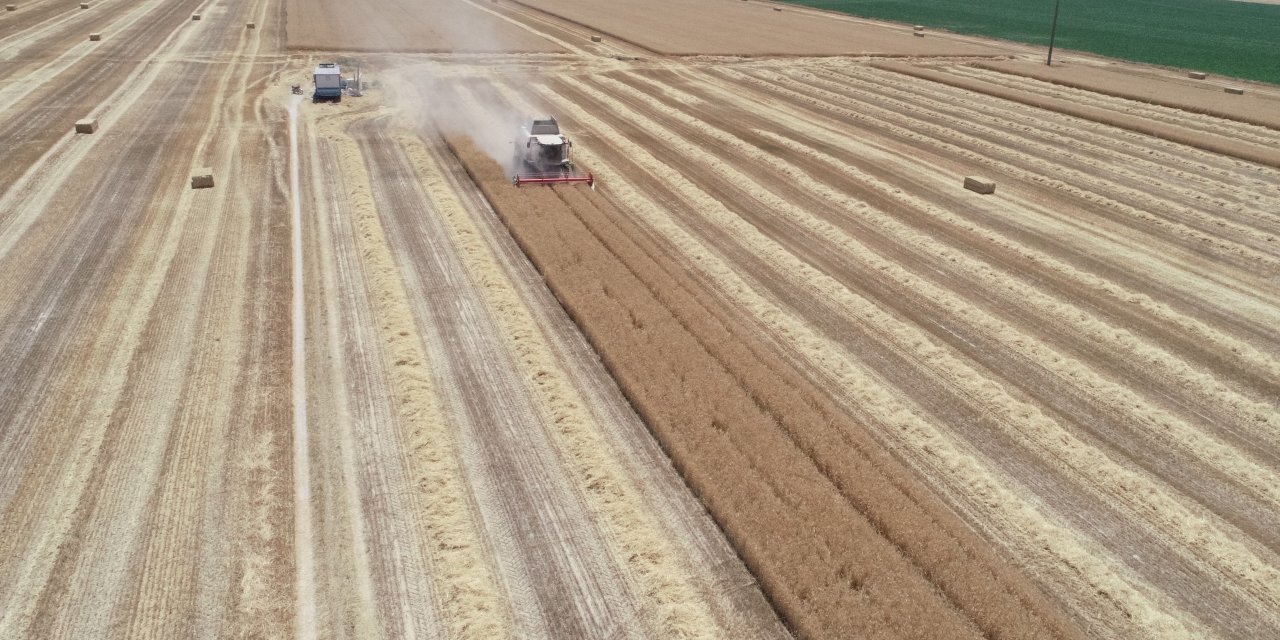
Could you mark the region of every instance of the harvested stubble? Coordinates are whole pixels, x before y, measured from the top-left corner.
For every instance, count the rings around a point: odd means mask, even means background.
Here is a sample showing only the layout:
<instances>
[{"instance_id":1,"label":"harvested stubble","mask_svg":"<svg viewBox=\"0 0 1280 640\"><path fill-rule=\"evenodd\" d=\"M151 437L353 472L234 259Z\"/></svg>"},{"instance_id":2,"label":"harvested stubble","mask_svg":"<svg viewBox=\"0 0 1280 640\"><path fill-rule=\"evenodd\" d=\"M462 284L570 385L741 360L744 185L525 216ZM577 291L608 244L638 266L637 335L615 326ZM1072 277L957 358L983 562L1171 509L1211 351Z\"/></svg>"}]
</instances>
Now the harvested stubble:
<instances>
[{"instance_id":1,"label":"harvested stubble","mask_svg":"<svg viewBox=\"0 0 1280 640\"><path fill-rule=\"evenodd\" d=\"M1152 136L1173 142L1275 168L1280 168L1280 151L1269 147L1193 130L1144 118L1079 104L1066 100L1042 96L911 64L878 62L871 64L873 68L931 81L1071 116ZM987 68L979 63L973 66Z\"/></svg>"},{"instance_id":2,"label":"harvested stubble","mask_svg":"<svg viewBox=\"0 0 1280 640\"><path fill-rule=\"evenodd\" d=\"M711 511L791 627L804 637L930 638L999 637L1077 637L1077 633L1026 580L993 555L979 538L872 438L723 308L676 264L670 264L631 221L601 195L581 188L513 189L497 166L464 139L449 142L559 299L581 327L678 468Z\"/></svg>"}]
</instances>

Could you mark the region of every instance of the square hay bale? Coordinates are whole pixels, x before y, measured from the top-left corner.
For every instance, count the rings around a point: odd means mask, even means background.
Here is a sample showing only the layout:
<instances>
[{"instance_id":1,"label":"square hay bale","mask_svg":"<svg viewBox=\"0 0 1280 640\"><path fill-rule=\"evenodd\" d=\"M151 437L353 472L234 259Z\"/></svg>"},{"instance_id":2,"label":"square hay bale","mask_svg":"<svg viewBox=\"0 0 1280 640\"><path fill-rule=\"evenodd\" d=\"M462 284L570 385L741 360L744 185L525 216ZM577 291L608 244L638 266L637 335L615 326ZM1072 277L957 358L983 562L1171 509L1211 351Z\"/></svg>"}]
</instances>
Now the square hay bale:
<instances>
[{"instance_id":1,"label":"square hay bale","mask_svg":"<svg viewBox=\"0 0 1280 640\"><path fill-rule=\"evenodd\" d=\"M257 27L256 26L255 22L247 22L246 24L246 28L249 29L254 29Z\"/></svg>"},{"instance_id":2,"label":"square hay bale","mask_svg":"<svg viewBox=\"0 0 1280 640\"><path fill-rule=\"evenodd\" d=\"M919 37L924 37L925 33L921 31L914 31L912 36Z\"/></svg>"},{"instance_id":3,"label":"square hay bale","mask_svg":"<svg viewBox=\"0 0 1280 640\"><path fill-rule=\"evenodd\" d=\"M83 2L79 4L80 8L80 9L84 10L89 8L89 3L85 2Z\"/></svg>"},{"instance_id":4,"label":"square hay bale","mask_svg":"<svg viewBox=\"0 0 1280 640\"><path fill-rule=\"evenodd\" d=\"M590 38L591 42L593 42L598 43L602 41L602 37L598 35L592 35Z\"/></svg>"},{"instance_id":5,"label":"square hay bale","mask_svg":"<svg viewBox=\"0 0 1280 640\"><path fill-rule=\"evenodd\" d=\"M191 17L192 20L195 21L201 20L201 14L199 13L193 13Z\"/></svg>"},{"instance_id":6,"label":"square hay bale","mask_svg":"<svg viewBox=\"0 0 1280 640\"><path fill-rule=\"evenodd\" d=\"M1196 71L1192 71L1188 73L1188 77L1192 79L1202 80L1207 78L1207 74L1204 72Z\"/></svg>"},{"instance_id":7,"label":"square hay bale","mask_svg":"<svg viewBox=\"0 0 1280 640\"><path fill-rule=\"evenodd\" d=\"M995 182L989 179L977 176L968 176L964 178L964 188L980 194L992 194L995 190Z\"/></svg>"},{"instance_id":8,"label":"square hay bale","mask_svg":"<svg viewBox=\"0 0 1280 640\"><path fill-rule=\"evenodd\" d=\"M5 7L6 11L16 11L16 5L12 4L6 4Z\"/></svg>"},{"instance_id":9,"label":"square hay bale","mask_svg":"<svg viewBox=\"0 0 1280 640\"><path fill-rule=\"evenodd\" d=\"M76 133L90 134L95 133L98 128L98 120L91 118L85 118L77 121L74 126Z\"/></svg>"},{"instance_id":10,"label":"square hay bale","mask_svg":"<svg viewBox=\"0 0 1280 640\"><path fill-rule=\"evenodd\" d=\"M1240 87L1224 87L1224 92L1230 94L1236 95L1240 95L1244 94L1244 89Z\"/></svg>"},{"instance_id":11,"label":"square hay bale","mask_svg":"<svg viewBox=\"0 0 1280 640\"><path fill-rule=\"evenodd\" d=\"M924 31L925 27L922 25L913 25L913 30L918 32L920 31Z\"/></svg>"},{"instance_id":12,"label":"square hay bale","mask_svg":"<svg viewBox=\"0 0 1280 640\"><path fill-rule=\"evenodd\" d=\"M99 33L92 33L90 34L89 35L89 41L100 41L101 39L101 34Z\"/></svg>"},{"instance_id":13,"label":"square hay bale","mask_svg":"<svg viewBox=\"0 0 1280 640\"><path fill-rule=\"evenodd\" d=\"M208 167L197 169L191 177L191 189L197 189L212 188L214 184L212 169Z\"/></svg>"},{"instance_id":14,"label":"square hay bale","mask_svg":"<svg viewBox=\"0 0 1280 640\"><path fill-rule=\"evenodd\" d=\"M774 7L773 10L776 11L781 12L782 10L782 8L778 7Z\"/></svg>"}]
</instances>

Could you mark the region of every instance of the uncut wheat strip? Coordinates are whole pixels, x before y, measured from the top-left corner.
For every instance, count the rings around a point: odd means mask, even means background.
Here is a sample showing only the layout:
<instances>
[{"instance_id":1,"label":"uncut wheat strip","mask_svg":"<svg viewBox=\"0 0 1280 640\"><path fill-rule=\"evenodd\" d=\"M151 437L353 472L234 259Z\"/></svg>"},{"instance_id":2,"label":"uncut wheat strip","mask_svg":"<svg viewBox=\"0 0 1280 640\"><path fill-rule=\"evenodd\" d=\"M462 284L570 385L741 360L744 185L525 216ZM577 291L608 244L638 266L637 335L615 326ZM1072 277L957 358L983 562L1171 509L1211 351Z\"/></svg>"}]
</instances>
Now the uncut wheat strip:
<instances>
[{"instance_id":1,"label":"uncut wheat strip","mask_svg":"<svg viewBox=\"0 0 1280 640\"><path fill-rule=\"evenodd\" d=\"M588 326L607 327L594 333L608 359L621 368L621 377L673 452L755 570L780 609L803 635L815 636L918 637L926 626L951 637L968 637L977 632L964 616L936 594L918 570L836 492L770 416L778 408L743 387L737 368L745 363L725 360L718 347L704 343L699 326L709 320L698 307L667 311L646 283L633 283L632 266L601 255L599 246L581 235L590 232L571 218L567 223L562 216L557 227L570 229L576 238L534 238L533 245L561 244L598 247L585 256L590 272L575 278L576 263L551 267L572 305L604 303L588 314ZM603 267L604 295L565 281L595 282L596 267ZM635 333L618 312L629 314L646 329ZM848 562L855 567L856 582L849 582ZM704 389L703 397L692 396L687 389ZM892 613L909 610L915 615L906 617ZM618 341L625 355L618 359ZM611 325L610 315L622 324Z\"/></svg>"},{"instance_id":2,"label":"uncut wheat strip","mask_svg":"<svg viewBox=\"0 0 1280 640\"><path fill-rule=\"evenodd\" d=\"M626 140L619 136L617 131L582 110L570 104L565 104L564 109L572 112L574 118L585 124L598 136L598 140ZM645 164L645 170L653 170L658 177L674 184L687 184L686 180L682 179L678 174L660 166L652 157L642 150L628 147L626 151L628 155L634 154L650 162ZM649 209L640 208L640 212L647 212L651 214L667 211L662 207L656 205L646 197L638 197L635 192L631 192L631 197L624 197L628 204L633 204L637 201L649 202ZM700 251L686 251L686 255L696 256L695 264L702 266L710 263L703 260L712 255L712 251L702 247ZM625 175L617 174L612 174L608 183L612 187L617 186L625 191L630 191L629 187L622 187L626 182ZM886 415L893 413L900 417L909 417L914 420L914 414L895 404L895 408L886 411ZM601 166L605 164L588 150L582 150L581 154L588 159L593 166ZM721 274L724 278L737 278L736 271L721 263L723 270ZM774 310L763 315L769 317L778 317L787 316L786 312L779 310ZM721 206L716 201L708 199L704 202L696 202L695 206L705 205L710 206ZM740 288L746 291L754 291L754 285L741 283ZM679 229L678 224L668 219L668 226L666 230ZM545 95L558 95L552 91L542 89ZM1057 535L1047 535L1045 540L1055 540ZM882 398L891 398L891 393L882 393ZM1097 585L1084 590L1090 594ZM827 349L827 353L833 352L825 346L818 350L823 353L822 349ZM656 224L655 228L663 229L663 224ZM1083 556L1075 559L1088 558L1088 553ZM795 326L802 326L797 319ZM787 323L782 323L783 326L792 326ZM1106 567L1105 563L1097 567ZM1143 607L1139 607L1137 611L1142 611ZM697 242L690 239L693 244ZM1035 548L1039 548L1038 542Z\"/></svg>"},{"instance_id":3,"label":"uncut wheat strip","mask_svg":"<svg viewBox=\"0 0 1280 640\"><path fill-rule=\"evenodd\" d=\"M1076 632L1017 570L1008 565L968 525L953 517L919 476L901 464L867 428L858 424L790 363L788 354L772 347L748 325L733 320L737 315L692 274L686 272L641 225L633 224L630 214L596 191L578 190L569 193L600 204L601 215L580 216L608 247L615 248L627 263L652 263L656 268L643 278L663 304L694 307L715 319L701 333L729 361L755 363L737 370L743 384L768 405L789 437L815 462L844 498L869 515L871 521L921 566L927 566L938 583L952 586L961 585L952 595L962 609L973 611L973 617L985 632L1014 637L1072 637ZM680 293L690 296L682 304Z\"/></svg>"},{"instance_id":4,"label":"uncut wheat strip","mask_svg":"<svg viewBox=\"0 0 1280 640\"><path fill-rule=\"evenodd\" d=\"M945 68L948 72L998 85L1051 97L1067 98L1077 103L1099 107L1156 120L1262 144L1280 145L1280 133L1266 127L1161 105L1133 100L1027 77L969 65L956 65Z\"/></svg>"},{"instance_id":5,"label":"uncut wheat strip","mask_svg":"<svg viewBox=\"0 0 1280 640\"><path fill-rule=\"evenodd\" d=\"M1110 242L1109 253L1117 253L1139 264L1157 267L1165 276L1164 283L1195 293L1195 297L1253 317L1267 317L1274 312L1277 305L1260 299L1267 297L1262 289L1252 289L1250 295L1235 295L1242 285L1221 279L1225 277L1220 268L1210 272L1183 261L1169 264L1181 251L1158 251L1147 242L1116 243L1104 237L1093 240ZM716 73L759 88L768 93L778 94L832 116L866 123L870 126L884 129L899 137L942 149L944 153L996 168L1000 171L1071 193L1074 187L1037 174L1026 172L1014 165L993 160L981 154L945 141L945 133L939 139L920 133L911 128L891 123L897 117L889 111L878 112L883 118L867 114L876 110L870 104L864 109L849 109L783 86L781 77L775 82L721 68ZM1078 235L1089 230L1059 212L1022 200L1024 207L1044 213L1037 223L1042 226L1053 222L1055 231L1071 235ZM1096 201L1095 197L1082 193L1073 194L1087 201Z\"/></svg>"},{"instance_id":6,"label":"uncut wheat strip","mask_svg":"<svg viewBox=\"0 0 1280 640\"><path fill-rule=\"evenodd\" d=\"M1178 149L1169 142L1131 132L1119 136L1113 127L1108 131L1106 125L1083 126L1059 114L1038 113L1021 105L990 99L973 92L955 90L945 85L931 86L891 77L826 69L814 72L835 80L830 86L847 89L849 84L862 87L870 85L895 97L911 101L922 97L938 111L968 122L980 121L1003 126L1002 130L1035 144L1067 161L1084 162L1106 162L1107 172L1147 186L1147 194L1164 196L1175 195L1200 202L1210 195L1220 205L1230 204L1229 212L1249 216L1265 223L1276 223L1275 210L1280 199L1270 194L1268 187L1278 172L1270 168L1234 161L1242 168L1252 169L1251 174L1205 170L1208 162L1221 161L1222 157L1185 147ZM1276 234L1257 228L1256 233ZM1093 156L1092 161L1081 154Z\"/></svg>"},{"instance_id":7,"label":"uncut wheat strip","mask_svg":"<svg viewBox=\"0 0 1280 640\"><path fill-rule=\"evenodd\" d=\"M394 139L404 148L416 170L423 187L448 226L468 272L501 326L514 362L525 370L522 377L533 393L545 425L556 425L549 430L576 476L574 484L616 545L614 552L650 601L643 608L650 629L675 637L709 637L717 627L707 605L698 598L688 568L679 566L677 553L641 497L642 492L635 479L620 472L619 453L610 447L599 431L605 427L594 420L586 402L570 382L515 288L486 244L481 233L418 138L399 133Z\"/></svg>"},{"instance_id":8,"label":"uncut wheat strip","mask_svg":"<svg viewBox=\"0 0 1280 640\"><path fill-rule=\"evenodd\" d=\"M375 308L380 319L384 358L396 402L397 416L407 448L407 467L416 470L414 483L424 495L418 505L425 547L442 610L440 615L453 637L487 638L510 637L514 632L511 613L501 594L501 581L483 545L483 520L470 496L454 426L445 415L431 375L431 364L417 335L409 300L381 224L369 183L362 179L349 184L348 195L364 274L373 286ZM321 123L317 130L337 146L339 165L344 176L369 176L357 144L346 132L341 119Z\"/></svg>"},{"instance_id":9,"label":"uncut wheat strip","mask_svg":"<svg viewBox=\"0 0 1280 640\"><path fill-rule=\"evenodd\" d=\"M821 88L822 79L807 72L792 72L787 74L769 74L758 78L770 83L788 86L799 86L815 94L832 109L856 110L885 123L894 123L912 134L908 138L924 141L1002 171L1056 189L1085 201L1104 206L1127 217L1179 236L1273 269L1280 265L1280 258L1237 242L1206 233L1200 230L1081 186L1097 183L1113 190L1127 190L1098 176L1071 169L1033 155L992 142L912 116L911 112L923 109L844 85L839 87L847 93L834 92ZM1187 208L1173 205L1210 227L1216 225L1215 219ZM1128 190L1127 196L1143 200L1152 200L1140 192ZM882 107L885 102L896 103L896 109ZM1251 238L1257 242L1266 243L1266 236ZM1005 132L992 132L998 140ZM841 107L855 102L856 109ZM724 70L725 75L736 74L734 70Z\"/></svg>"},{"instance_id":10,"label":"uncut wheat strip","mask_svg":"<svg viewBox=\"0 0 1280 640\"><path fill-rule=\"evenodd\" d=\"M903 449L932 459L931 465L944 470L953 483L985 498L981 504L987 521L1008 525L995 527L1002 535L1019 537L1020 547L1036 557L1035 563L1056 569L1054 579L1084 602L1100 592L1109 594L1121 609L1102 624L1108 628L1123 629L1125 635L1145 636L1151 629L1166 637L1203 637L1197 624L1166 612L1173 610L1157 595L1129 583L1112 569L1121 563L1106 560L1109 553L1060 524L1013 491L957 439L920 417L919 413L900 403L901 394L880 383L874 373L833 343L819 336L801 319L765 300L737 271L682 228L665 207L632 188L625 175L607 171L608 164L588 148L577 150L580 158L602 171L602 179L646 224L682 250L691 265L717 283L722 291L783 341L795 345L815 366L835 373L872 413L886 417L886 433L898 439ZM642 149L628 147L622 151L653 173L687 193L697 188ZM563 109L601 140L625 140L621 133L570 102L559 102ZM694 207L723 208L720 203L704 195L694 201ZM553 102L559 94L540 85L533 88Z\"/></svg>"},{"instance_id":11,"label":"uncut wheat strip","mask_svg":"<svg viewBox=\"0 0 1280 640\"><path fill-rule=\"evenodd\" d=\"M755 580L707 512L707 507L693 494L673 466L673 462L618 388L618 384L600 362L600 356L582 331L547 331L546 335L557 357L568 363L564 371L572 377L571 384L581 390L596 423L615 426L602 432L612 450L630 452L617 461L651 495L649 502L656 515L655 523L667 529L670 539L683 541L673 549L683 555L680 562L695 569L699 595L713 607L718 625L728 637L744 639L789 636ZM447 142L463 161L461 171L450 169L450 183L466 198L475 218L492 250L502 258L503 267L509 277L520 284L518 292L528 300L525 304L540 325L553 328L572 321L549 288L541 284L543 278L481 193L471 197L466 185L483 178L471 178L465 171L474 166L467 158L457 137ZM597 192L573 189L589 196ZM454 100L453 96L436 98Z\"/></svg>"},{"instance_id":12,"label":"uncut wheat strip","mask_svg":"<svg viewBox=\"0 0 1280 640\"><path fill-rule=\"evenodd\" d=\"M631 87L608 78L595 80L633 101L663 112L760 166L770 166L797 185L844 210L859 211L860 217L886 230L886 234L914 246L923 253L937 255L976 278L993 283L990 288L1023 304L1032 303L1047 317L1070 318L1072 326L1089 339L1110 345L1134 357L1164 365L1182 385L1193 388L1208 386L1209 398L1220 402L1232 416L1247 423L1268 420L1256 433L1275 445L1275 438L1265 434L1280 426L1280 417L1270 405L1252 402L1215 383L1211 377L1197 374L1191 367L1154 345L1095 317L1071 303L1048 296L1029 284L914 230L865 202L846 195L816 180L796 166L682 112L671 109ZM867 247L833 225L798 211L792 218L815 238L825 239L854 255L867 258L872 267L906 284L914 280L927 298L947 301L957 316L977 325L989 333L1002 336L1024 356L1092 391L1092 395L1115 411L1130 415L1149 429L1168 433L1188 452L1204 456L1237 481L1280 507L1280 478L1242 452L1186 424L1122 386L1112 383L1082 363L1056 352L1004 322L936 287L899 265L880 259ZM875 185L874 179L844 164L835 168L912 206L927 206L921 200L884 185ZM803 147L788 140L763 132L756 133L790 148ZM779 198L755 197L775 208L789 206Z\"/></svg>"},{"instance_id":13,"label":"uncut wheat strip","mask_svg":"<svg viewBox=\"0 0 1280 640\"><path fill-rule=\"evenodd\" d=\"M824 616L816 615L812 616L797 613L797 609L809 610L814 605L802 603L808 593L823 600L833 600L831 592L838 592L843 599L832 603L837 605L852 596L855 602L849 602L850 606L871 606L875 611L886 610L897 610L905 604L900 600L904 595L913 594L911 598L924 598L933 602L932 596L927 597L919 590L932 591L925 579L924 570L918 564L919 560L912 561L910 557L899 555L906 552L901 549L895 552L890 551L895 545L885 540L884 534L879 532L875 523L871 522L871 529L867 529L866 516L850 508L856 508L853 502L841 493L829 493L822 491L823 500L835 499L831 507L842 514L839 518L850 517L852 522L861 524L855 528L859 538L866 537L863 541L856 544L859 549L822 549L823 558L820 562L826 563L828 557L853 558L861 558L865 561L864 550L866 544L875 547L881 553L889 551L887 555L877 557L898 559L877 569L872 569L873 576L872 581L880 586L871 590L871 601L868 605L866 594L856 587L851 591L847 576L833 575L829 572L817 571L828 585L820 590L822 596L809 592L807 588L803 587L804 579L797 575L788 575L797 568L796 561L803 565L813 562L811 558L787 560L779 557L774 548L780 545L785 546L784 539L779 539L777 545L772 545L767 555L771 559L762 561L762 565L754 565L772 595L784 610L797 617L792 619L794 623L814 622L814 617L818 618L819 623ZM776 472L767 474L769 491L780 501L787 504L792 502L779 494L780 489L783 493L789 493L802 505L809 503L811 499L818 499L817 495L809 497L795 497L798 489L803 496L812 493L812 487L828 487L828 482L834 481L828 472L813 468L810 461L799 463L811 473L822 473L817 477L809 477L809 483L802 487L795 485L795 479L806 477L798 474L799 470L779 476ZM784 427L783 433L774 433L775 427L764 431L773 434L764 439L777 440L780 436L783 442L789 442L792 446L783 447L792 455L800 454L803 461L808 455L791 447L800 445L794 440L795 434ZM752 457L757 458L764 454L765 464L774 464L772 454L766 452L776 449L777 443L769 445L753 444L748 442ZM819 540L831 540L823 536L836 535L847 544L847 537L853 533L847 530L837 533L830 531L831 520L820 520L811 525L823 530ZM777 410L758 404L764 401L752 394L751 402L767 415ZM943 620L954 626L955 618L951 616L935 617L941 613L933 608L934 624L940 624ZM756 427L738 435L749 440L758 439L760 428ZM759 544L760 534L747 535L743 544ZM702 369L689 372L696 378L702 379L707 375ZM509 104L525 104L520 98L510 99L511 92L507 90ZM719 351L711 346L703 345L718 361L722 356L714 354ZM734 424L744 416L736 416L738 409L730 409L736 415L729 418L729 423ZM944 566L935 566L934 569L944 574L952 573ZM733 513L716 511L719 515L733 520ZM799 592L800 602L796 601L796 579L802 587ZM894 485L894 495L902 495L903 487ZM731 384L741 385L738 374L728 372L736 381ZM924 600L918 600L912 608L919 610ZM812 511L812 507L792 507L801 511ZM677 403L688 401L688 395L681 395ZM739 444L731 441L728 445L736 450ZM747 550L748 562L752 562L753 554ZM903 622L895 622L893 626L901 629ZM853 627L866 628L866 623L859 623ZM765 417L768 424L775 424L774 419ZM990 621L999 625L998 616ZM729 363L721 361L721 366L730 367ZM729 526L731 533L739 530ZM833 621L828 618L825 623L830 625ZM849 626L842 623L838 623L842 628ZM812 556L812 551L807 549L806 553ZM703 338L694 338L700 343ZM720 374L711 374L713 379ZM696 381L689 382L697 387ZM834 577L834 583L827 580ZM952 602L949 608L957 606ZM790 563L791 569L784 568ZM678 376L683 380L683 373ZM877 626L872 622L871 627ZM722 430L717 428L712 431ZM807 517L813 517L812 513Z\"/></svg>"},{"instance_id":14,"label":"uncut wheat strip","mask_svg":"<svg viewBox=\"0 0 1280 640\"><path fill-rule=\"evenodd\" d=\"M847 75L858 81L846 83L835 82L808 71L791 73L796 80L856 100L896 106L895 113L908 114L922 122L927 118L939 118L954 123L951 129L957 137L978 148L1034 160L1045 176L1057 174L1082 189L1084 185L1107 202L1113 202L1137 209L1132 202L1141 204L1141 210L1151 215L1157 211L1170 218L1183 217L1196 222L1197 226L1171 219L1170 223L1210 238L1245 257L1274 257L1242 242L1211 234L1203 229L1212 229L1214 234L1226 231L1263 246L1275 239L1275 234L1239 224L1163 196L1163 192L1193 200L1200 194L1171 182L1159 185L1158 193L1137 189L1105 176L1115 175L1136 181L1150 182L1126 167L1126 162L1106 161L1105 171L1087 172L1069 166L1079 162L1076 152L1083 147L1074 141L1066 139L1052 140L1055 144L1039 140L1024 132L996 110L1006 101L992 100L995 106L977 110L962 107L960 100L944 94L935 98L928 96L926 90L894 87L878 75L853 73ZM1015 139L1032 146L1039 152L1019 150L1009 143ZM1052 132L1044 131L1034 134L1042 137L1052 137Z\"/></svg>"},{"instance_id":15,"label":"uncut wheat strip","mask_svg":"<svg viewBox=\"0 0 1280 640\"><path fill-rule=\"evenodd\" d=\"M966 362L934 343L925 332L884 312L878 306L800 260L719 203L690 185L706 202L698 203L699 209L710 221L742 238L743 244L778 265L781 273L792 274L798 286L811 290L817 299L830 300L852 316L867 318L890 334L900 348L930 365L934 370L947 372L950 383L980 402L1003 421L1030 450L1039 451L1042 459L1067 474L1091 480L1086 486L1101 498L1116 500L1137 517L1155 511L1154 523L1164 524L1163 535L1174 540L1176 550L1231 581L1235 588L1264 612L1268 602L1280 603L1280 570L1258 558L1248 546L1239 542L1240 532L1211 513L1206 513L1160 482L1155 482L1084 442L1033 405L1018 401L997 383L987 379ZM788 219L805 219L807 214L765 190L746 186L755 184L751 178L709 158L707 153L663 126L571 77L560 81L624 113L626 118L664 141L668 150L677 150L691 158L704 157L703 164L747 190L753 197L778 211L789 213ZM870 251L849 238L850 255L862 257ZM689 185L688 181L673 174L673 184ZM907 285L919 285L920 279L906 278ZM1137 488L1145 495L1134 495Z\"/></svg>"}]
</instances>

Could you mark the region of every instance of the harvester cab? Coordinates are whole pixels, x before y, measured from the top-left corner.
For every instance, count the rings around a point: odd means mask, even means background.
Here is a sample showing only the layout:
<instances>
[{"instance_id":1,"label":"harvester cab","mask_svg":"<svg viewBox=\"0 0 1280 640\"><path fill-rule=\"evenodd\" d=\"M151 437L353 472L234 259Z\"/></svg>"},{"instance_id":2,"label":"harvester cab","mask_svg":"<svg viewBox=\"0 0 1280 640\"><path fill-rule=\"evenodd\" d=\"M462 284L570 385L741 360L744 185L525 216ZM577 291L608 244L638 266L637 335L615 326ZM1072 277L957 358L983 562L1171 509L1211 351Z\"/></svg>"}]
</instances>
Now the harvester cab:
<instances>
[{"instance_id":1,"label":"harvester cab","mask_svg":"<svg viewBox=\"0 0 1280 640\"><path fill-rule=\"evenodd\" d=\"M575 169L570 156L572 143L561 131L556 120L549 116L545 118L531 118L529 124L522 126L515 142L515 170L514 185L519 186L529 184L585 183L594 186L593 174L580 172Z\"/></svg>"}]
</instances>

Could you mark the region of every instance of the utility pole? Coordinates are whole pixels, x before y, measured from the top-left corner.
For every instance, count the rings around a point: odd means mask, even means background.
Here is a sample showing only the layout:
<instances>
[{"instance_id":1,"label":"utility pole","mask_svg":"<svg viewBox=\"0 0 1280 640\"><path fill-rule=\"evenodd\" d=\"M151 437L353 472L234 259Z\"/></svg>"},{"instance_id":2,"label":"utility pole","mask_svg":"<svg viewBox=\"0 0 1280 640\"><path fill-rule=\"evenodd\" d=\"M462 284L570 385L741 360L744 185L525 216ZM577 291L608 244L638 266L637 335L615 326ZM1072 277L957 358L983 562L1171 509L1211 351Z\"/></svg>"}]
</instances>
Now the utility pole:
<instances>
[{"instance_id":1,"label":"utility pole","mask_svg":"<svg viewBox=\"0 0 1280 640\"><path fill-rule=\"evenodd\" d=\"M1055 39L1056 35L1056 28L1058 17L1060 2L1060 0L1055 0L1055 5L1052 22L1048 54L1046 64L1047 66L1051 66Z\"/></svg>"}]
</instances>

